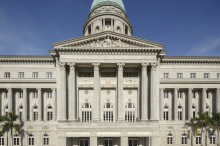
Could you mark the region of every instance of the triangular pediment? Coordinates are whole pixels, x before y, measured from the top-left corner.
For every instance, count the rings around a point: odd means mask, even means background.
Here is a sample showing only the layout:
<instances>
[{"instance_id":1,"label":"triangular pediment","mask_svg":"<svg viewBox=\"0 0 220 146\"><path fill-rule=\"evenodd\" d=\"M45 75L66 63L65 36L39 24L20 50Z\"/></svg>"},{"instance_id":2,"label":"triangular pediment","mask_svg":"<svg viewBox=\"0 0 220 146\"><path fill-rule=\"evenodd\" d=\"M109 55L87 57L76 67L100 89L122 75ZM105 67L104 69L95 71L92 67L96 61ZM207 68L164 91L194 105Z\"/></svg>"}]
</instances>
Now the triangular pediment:
<instances>
[{"instance_id":1,"label":"triangular pediment","mask_svg":"<svg viewBox=\"0 0 220 146\"><path fill-rule=\"evenodd\" d=\"M119 34L112 32L105 33L107 32L103 33L87 36L70 40L57 43L55 43L52 45L55 49L57 48L61 49L59 48L66 49L64 48L86 47L103 48L107 47L116 48L129 48L129 47L133 48L138 47L138 48L142 47L147 48L163 48L164 46L158 43L156 43L133 37L131 37Z\"/></svg>"}]
</instances>

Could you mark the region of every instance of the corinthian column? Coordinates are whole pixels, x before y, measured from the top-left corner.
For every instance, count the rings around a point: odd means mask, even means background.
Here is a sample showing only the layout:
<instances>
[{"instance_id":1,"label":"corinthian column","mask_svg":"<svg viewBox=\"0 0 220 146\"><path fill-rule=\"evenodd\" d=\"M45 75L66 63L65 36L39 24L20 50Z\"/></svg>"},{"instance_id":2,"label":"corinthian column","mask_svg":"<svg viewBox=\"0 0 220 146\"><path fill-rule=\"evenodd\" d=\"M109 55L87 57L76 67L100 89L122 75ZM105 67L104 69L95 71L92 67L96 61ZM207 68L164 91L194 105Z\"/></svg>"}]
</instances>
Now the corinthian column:
<instances>
[{"instance_id":1,"label":"corinthian column","mask_svg":"<svg viewBox=\"0 0 220 146\"><path fill-rule=\"evenodd\" d=\"M178 90L176 87L174 90L174 104L173 111L174 117L174 121L177 121L178 119Z\"/></svg>"},{"instance_id":2,"label":"corinthian column","mask_svg":"<svg viewBox=\"0 0 220 146\"><path fill-rule=\"evenodd\" d=\"M8 91L8 96L7 94L8 98L8 112L13 112L13 98L12 89L10 88L9 87L7 93Z\"/></svg>"},{"instance_id":3,"label":"corinthian column","mask_svg":"<svg viewBox=\"0 0 220 146\"><path fill-rule=\"evenodd\" d=\"M141 85L142 83L141 92L141 105L142 109L141 107L142 120L146 120L144 121L148 120L148 105L149 107L148 98L148 83L147 68L148 64L146 63L142 63L142 76Z\"/></svg>"},{"instance_id":4,"label":"corinthian column","mask_svg":"<svg viewBox=\"0 0 220 146\"><path fill-rule=\"evenodd\" d=\"M27 89L25 88L23 88L23 120L26 121L28 116L27 115Z\"/></svg>"},{"instance_id":5,"label":"corinthian column","mask_svg":"<svg viewBox=\"0 0 220 146\"><path fill-rule=\"evenodd\" d=\"M117 106L118 104L118 119L119 121L123 121L124 119L124 113L123 115L124 111L123 98L123 66L126 64L124 63L120 63L116 64L118 65L118 73L117 77L118 77L117 81L118 81L117 91L118 95L117 97L118 101Z\"/></svg>"},{"instance_id":6,"label":"corinthian column","mask_svg":"<svg viewBox=\"0 0 220 146\"><path fill-rule=\"evenodd\" d=\"M190 87L188 90L188 119L189 121L192 117L192 90Z\"/></svg>"},{"instance_id":7,"label":"corinthian column","mask_svg":"<svg viewBox=\"0 0 220 146\"><path fill-rule=\"evenodd\" d=\"M66 67L65 65L67 64L63 63L61 63L59 64L60 70L60 74L59 85L60 83L58 97L57 102L58 100L57 104L58 108L57 111L58 109L58 120L61 121L65 121L66 119L66 100L67 102L66 97L67 99L66 94L67 96L66 91Z\"/></svg>"},{"instance_id":8,"label":"corinthian column","mask_svg":"<svg viewBox=\"0 0 220 146\"><path fill-rule=\"evenodd\" d=\"M154 64L151 64L151 89L150 93L151 97L151 120L159 120L159 96L156 96L156 91L157 93L156 88L157 90L156 85L156 74L157 64L153 63Z\"/></svg>"},{"instance_id":9,"label":"corinthian column","mask_svg":"<svg viewBox=\"0 0 220 146\"><path fill-rule=\"evenodd\" d=\"M206 112L206 97L207 93L206 95L207 89L203 88L202 91L202 103L201 101L202 105L201 103L202 107L201 105L202 109L202 112Z\"/></svg>"},{"instance_id":10,"label":"corinthian column","mask_svg":"<svg viewBox=\"0 0 220 146\"><path fill-rule=\"evenodd\" d=\"M94 117L93 119L97 121L100 121L100 76L99 69L100 63L94 63L92 64L94 67L94 101L95 105L93 105L94 109Z\"/></svg>"},{"instance_id":11,"label":"corinthian column","mask_svg":"<svg viewBox=\"0 0 220 146\"><path fill-rule=\"evenodd\" d=\"M216 113L219 113L220 111L220 92L219 94L220 90L218 87L216 90L216 101L215 99L216 103Z\"/></svg>"},{"instance_id":12,"label":"corinthian column","mask_svg":"<svg viewBox=\"0 0 220 146\"><path fill-rule=\"evenodd\" d=\"M76 85L75 80L75 63L69 63L68 65L70 66L69 81L69 91L68 102L69 100L68 104L69 102L68 108L69 106L68 111L68 120L71 121L75 121L76 119L76 90L75 83Z\"/></svg>"},{"instance_id":13,"label":"corinthian column","mask_svg":"<svg viewBox=\"0 0 220 146\"><path fill-rule=\"evenodd\" d=\"M38 95L38 120L41 121L42 119L42 95L41 88L39 88L37 89Z\"/></svg>"}]
</instances>

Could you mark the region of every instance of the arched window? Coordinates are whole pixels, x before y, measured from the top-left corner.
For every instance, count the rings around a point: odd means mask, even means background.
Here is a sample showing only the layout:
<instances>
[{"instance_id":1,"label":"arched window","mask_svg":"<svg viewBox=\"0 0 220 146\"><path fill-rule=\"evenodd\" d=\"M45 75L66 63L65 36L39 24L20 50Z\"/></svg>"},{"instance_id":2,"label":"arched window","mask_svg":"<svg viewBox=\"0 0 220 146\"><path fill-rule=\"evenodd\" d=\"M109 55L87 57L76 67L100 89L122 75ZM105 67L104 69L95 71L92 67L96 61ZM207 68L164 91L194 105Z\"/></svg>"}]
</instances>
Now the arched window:
<instances>
[{"instance_id":1,"label":"arched window","mask_svg":"<svg viewBox=\"0 0 220 146\"><path fill-rule=\"evenodd\" d=\"M82 122L91 122L92 118L92 107L89 103L85 103L82 107L82 115L81 119L82 117Z\"/></svg>"},{"instance_id":2,"label":"arched window","mask_svg":"<svg viewBox=\"0 0 220 146\"><path fill-rule=\"evenodd\" d=\"M52 106L48 106L47 111L47 121L51 121L53 118L53 110Z\"/></svg>"},{"instance_id":3,"label":"arched window","mask_svg":"<svg viewBox=\"0 0 220 146\"><path fill-rule=\"evenodd\" d=\"M201 135L197 135L196 138L196 143L197 145L202 143L202 139Z\"/></svg>"},{"instance_id":4,"label":"arched window","mask_svg":"<svg viewBox=\"0 0 220 146\"><path fill-rule=\"evenodd\" d=\"M119 26L118 25L116 29L118 33L121 33L121 27Z\"/></svg>"},{"instance_id":5,"label":"arched window","mask_svg":"<svg viewBox=\"0 0 220 146\"><path fill-rule=\"evenodd\" d=\"M104 106L103 117L103 121L106 122L114 122L114 109L112 104L108 102L108 104L107 102Z\"/></svg>"},{"instance_id":6,"label":"arched window","mask_svg":"<svg viewBox=\"0 0 220 146\"><path fill-rule=\"evenodd\" d=\"M35 106L33 106L33 121L39 120L38 119L38 108L35 104Z\"/></svg>"},{"instance_id":7,"label":"arched window","mask_svg":"<svg viewBox=\"0 0 220 146\"><path fill-rule=\"evenodd\" d=\"M136 120L136 116L135 111L136 113L135 107L133 103L130 102L126 104L128 105L125 106L125 121L130 122L135 122Z\"/></svg>"},{"instance_id":8,"label":"arched window","mask_svg":"<svg viewBox=\"0 0 220 146\"><path fill-rule=\"evenodd\" d=\"M43 145L49 145L49 138L48 134L44 134L43 139Z\"/></svg>"},{"instance_id":9,"label":"arched window","mask_svg":"<svg viewBox=\"0 0 220 146\"><path fill-rule=\"evenodd\" d=\"M28 144L29 146L34 145L34 136L31 134L29 134L28 139Z\"/></svg>"},{"instance_id":10,"label":"arched window","mask_svg":"<svg viewBox=\"0 0 220 146\"><path fill-rule=\"evenodd\" d=\"M0 135L0 145L3 146L5 145L5 140L3 135Z\"/></svg>"},{"instance_id":11,"label":"arched window","mask_svg":"<svg viewBox=\"0 0 220 146\"><path fill-rule=\"evenodd\" d=\"M184 134L182 134L181 140L181 144L187 144L187 136L184 132Z\"/></svg>"},{"instance_id":12,"label":"arched window","mask_svg":"<svg viewBox=\"0 0 220 146\"><path fill-rule=\"evenodd\" d=\"M169 120L169 108L166 104L164 107L163 114L163 119L167 121Z\"/></svg>"},{"instance_id":13,"label":"arched window","mask_svg":"<svg viewBox=\"0 0 220 146\"><path fill-rule=\"evenodd\" d=\"M183 110L181 105L179 105L178 108L178 120L183 120Z\"/></svg>"},{"instance_id":14,"label":"arched window","mask_svg":"<svg viewBox=\"0 0 220 146\"><path fill-rule=\"evenodd\" d=\"M173 138L172 134L168 134L167 139L167 144L171 145L172 143L173 145Z\"/></svg>"},{"instance_id":15,"label":"arched window","mask_svg":"<svg viewBox=\"0 0 220 146\"><path fill-rule=\"evenodd\" d=\"M213 133L210 137L210 144L216 144L216 137Z\"/></svg>"},{"instance_id":16,"label":"arched window","mask_svg":"<svg viewBox=\"0 0 220 146\"><path fill-rule=\"evenodd\" d=\"M13 140L14 146L19 146L20 142L20 138L18 134L15 134L13 138Z\"/></svg>"}]
</instances>

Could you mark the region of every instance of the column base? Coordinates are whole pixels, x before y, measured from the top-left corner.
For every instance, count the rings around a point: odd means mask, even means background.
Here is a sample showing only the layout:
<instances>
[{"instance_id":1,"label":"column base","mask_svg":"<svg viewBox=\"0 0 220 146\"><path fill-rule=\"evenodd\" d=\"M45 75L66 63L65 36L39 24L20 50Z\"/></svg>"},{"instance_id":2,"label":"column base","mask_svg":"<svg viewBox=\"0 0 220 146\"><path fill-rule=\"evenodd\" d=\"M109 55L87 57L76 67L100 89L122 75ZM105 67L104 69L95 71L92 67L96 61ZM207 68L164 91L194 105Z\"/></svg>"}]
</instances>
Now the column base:
<instances>
[{"instance_id":1,"label":"column base","mask_svg":"<svg viewBox=\"0 0 220 146\"><path fill-rule=\"evenodd\" d=\"M77 122L77 120L75 119L69 119L66 121L71 122Z\"/></svg>"},{"instance_id":2,"label":"column base","mask_svg":"<svg viewBox=\"0 0 220 146\"><path fill-rule=\"evenodd\" d=\"M56 121L61 122L66 122L68 120L66 119L59 119Z\"/></svg>"}]
</instances>

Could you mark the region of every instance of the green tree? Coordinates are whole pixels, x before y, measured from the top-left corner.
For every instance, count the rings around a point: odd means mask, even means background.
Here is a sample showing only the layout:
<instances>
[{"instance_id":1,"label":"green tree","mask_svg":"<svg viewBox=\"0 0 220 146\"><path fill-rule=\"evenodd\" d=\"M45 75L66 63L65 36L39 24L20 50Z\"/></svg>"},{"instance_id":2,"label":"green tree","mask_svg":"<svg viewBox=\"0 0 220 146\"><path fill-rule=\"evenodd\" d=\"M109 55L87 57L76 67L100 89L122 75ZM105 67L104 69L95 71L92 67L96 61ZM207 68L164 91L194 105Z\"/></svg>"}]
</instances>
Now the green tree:
<instances>
[{"instance_id":1,"label":"green tree","mask_svg":"<svg viewBox=\"0 0 220 146\"><path fill-rule=\"evenodd\" d=\"M194 133L199 134L201 134L202 139L203 138L203 134L205 134L205 146L207 146L207 134L210 129L211 125L211 121L212 121L211 117L210 117L208 112L204 112L206 113L198 113L198 117L193 118L193 121L195 125L194 126ZM201 133L198 132L199 128L201 131Z\"/></svg>"},{"instance_id":2,"label":"green tree","mask_svg":"<svg viewBox=\"0 0 220 146\"><path fill-rule=\"evenodd\" d=\"M20 134L21 130L21 124L18 122L19 116L16 115L12 113L8 113L7 115L3 116L0 117L0 120L2 128L1 134L3 134L7 133L7 146L8 146L8 135L10 132L11 138L11 146L13 146L13 131L14 131Z\"/></svg>"},{"instance_id":3,"label":"green tree","mask_svg":"<svg viewBox=\"0 0 220 146\"><path fill-rule=\"evenodd\" d=\"M220 113L213 113L213 115L211 123L211 128L215 131L217 131L217 145L220 146L219 138L220 128Z\"/></svg>"},{"instance_id":4,"label":"green tree","mask_svg":"<svg viewBox=\"0 0 220 146\"><path fill-rule=\"evenodd\" d=\"M189 122L186 123L186 126L190 127L190 135L189 133L190 137L191 142L190 140L191 143L191 146L193 146L193 135L197 134L195 133L196 129L195 131L196 126L195 123L195 118L191 118Z\"/></svg>"}]
</instances>

